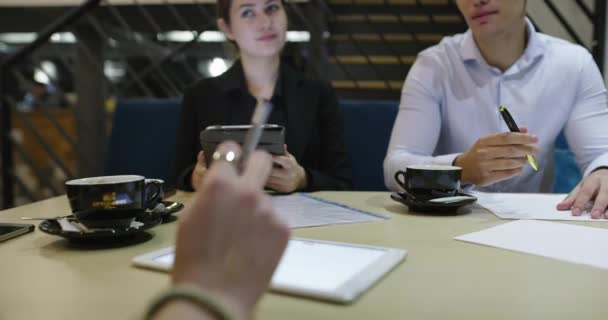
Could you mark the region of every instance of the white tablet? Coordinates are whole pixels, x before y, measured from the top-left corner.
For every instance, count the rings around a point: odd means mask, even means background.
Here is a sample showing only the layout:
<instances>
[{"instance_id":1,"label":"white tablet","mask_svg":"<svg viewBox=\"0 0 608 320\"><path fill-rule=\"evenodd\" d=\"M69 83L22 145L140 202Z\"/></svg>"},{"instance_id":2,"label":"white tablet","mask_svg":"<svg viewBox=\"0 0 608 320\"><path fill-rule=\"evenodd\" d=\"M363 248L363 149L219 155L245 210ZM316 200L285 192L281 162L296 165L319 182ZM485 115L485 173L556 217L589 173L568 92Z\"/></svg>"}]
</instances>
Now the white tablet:
<instances>
[{"instance_id":1,"label":"white tablet","mask_svg":"<svg viewBox=\"0 0 608 320\"><path fill-rule=\"evenodd\" d=\"M405 250L381 247L360 245L298 238L294 238L289 241L287 248L271 281L271 289L275 291L344 303L352 301L369 288L404 259L407 253ZM174 255L174 248L170 247L136 257L132 260L135 266L164 271L169 271L173 265Z\"/></svg>"}]
</instances>

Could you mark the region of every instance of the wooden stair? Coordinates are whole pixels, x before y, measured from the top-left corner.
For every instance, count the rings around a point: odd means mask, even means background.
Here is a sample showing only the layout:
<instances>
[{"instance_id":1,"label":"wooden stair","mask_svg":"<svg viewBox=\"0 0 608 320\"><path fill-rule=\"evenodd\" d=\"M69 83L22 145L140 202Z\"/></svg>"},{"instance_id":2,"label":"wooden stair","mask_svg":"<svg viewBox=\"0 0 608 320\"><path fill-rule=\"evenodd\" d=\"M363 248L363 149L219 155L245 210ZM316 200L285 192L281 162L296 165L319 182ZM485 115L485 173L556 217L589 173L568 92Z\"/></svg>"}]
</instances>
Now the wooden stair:
<instances>
[{"instance_id":1,"label":"wooden stair","mask_svg":"<svg viewBox=\"0 0 608 320\"><path fill-rule=\"evenodd\" d=\"M347 98L376 99L399 99L403 82L418 53L422 50L437 43L446 35L462 32L467 28L453 1L442 0L327 0L332 15L327 23L330 35L327 44L329 59L329 75L333 85L337 90L340 97Z\"/></svg>"}]
</instances>

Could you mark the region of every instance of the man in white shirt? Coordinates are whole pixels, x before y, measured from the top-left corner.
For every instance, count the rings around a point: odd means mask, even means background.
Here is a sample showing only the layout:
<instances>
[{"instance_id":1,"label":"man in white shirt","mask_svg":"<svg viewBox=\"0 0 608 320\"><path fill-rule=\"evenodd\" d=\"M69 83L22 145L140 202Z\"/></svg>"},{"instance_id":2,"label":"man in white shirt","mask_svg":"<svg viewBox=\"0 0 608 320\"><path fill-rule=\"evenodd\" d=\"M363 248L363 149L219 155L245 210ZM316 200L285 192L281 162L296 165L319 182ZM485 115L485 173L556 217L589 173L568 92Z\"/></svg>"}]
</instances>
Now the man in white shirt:
<instances>
[{"instance_id":1,"label":"man in white shirt","mask_svg":"<svg viewBox=\"0 0 608 320\"><path fill-rule=\"evenodd\" d=\"M589 52L580 46L536 32L530 21L525 16L526 0L457 0L457 4L469 27L466 33L444 38L439 44L421 52L407 77L403 88L400 109L396 119L384 164L385 181L389 189L399 190L393 178L395 172L413 164L429 164L456 165L462 167L462 183L475 185L481 191L508 192L551 192L554 142L562 129L584 175L583 181L557 207L562 210L572 210L573 215L581 215L589 201L595 200L590 212L593 218L608 217L608 108L606 91L602 77ZM521 133L511 133L499 113L499 106L506 106L521 129ZM536 155L540 171L534 171L524 157L529 154Z\"/></svg>"}]
</instances>

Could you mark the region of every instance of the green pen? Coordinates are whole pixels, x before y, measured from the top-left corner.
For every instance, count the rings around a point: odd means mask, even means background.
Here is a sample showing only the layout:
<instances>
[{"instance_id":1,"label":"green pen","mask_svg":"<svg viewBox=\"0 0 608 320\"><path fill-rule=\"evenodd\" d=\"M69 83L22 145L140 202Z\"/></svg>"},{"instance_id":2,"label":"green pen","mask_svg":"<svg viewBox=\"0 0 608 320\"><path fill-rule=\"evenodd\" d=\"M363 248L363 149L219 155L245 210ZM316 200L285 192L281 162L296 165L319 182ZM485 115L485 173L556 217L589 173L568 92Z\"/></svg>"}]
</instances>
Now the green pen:
<instances>
[{"instance_id":1,"label":"green pen","mask_svg":"<svg viewBox=\"0 0 608 320\"><path fill-rule=\"evenodd\" d=\"M500 105L499 110L501 115L506 124L512 133L513 132L520 132L520 131L517 125L512 117L506 107ZM526 158L531 167L535 170L533 171L538 171L538 165L536 160L534 156L532 155L526 155Z\"/></svg>"}]
</instances>

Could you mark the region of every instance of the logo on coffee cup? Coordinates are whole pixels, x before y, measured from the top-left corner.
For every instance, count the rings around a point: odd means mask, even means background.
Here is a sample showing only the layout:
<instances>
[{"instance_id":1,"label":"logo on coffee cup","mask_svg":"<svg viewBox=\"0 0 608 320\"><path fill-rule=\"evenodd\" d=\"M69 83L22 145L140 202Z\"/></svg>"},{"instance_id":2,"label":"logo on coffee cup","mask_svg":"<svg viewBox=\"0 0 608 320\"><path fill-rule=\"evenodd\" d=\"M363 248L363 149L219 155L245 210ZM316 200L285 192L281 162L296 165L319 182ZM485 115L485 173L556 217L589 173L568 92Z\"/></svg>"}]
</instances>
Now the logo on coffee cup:
<instances>
[{"instance_id":1,"label":"logo on coffee cup","mask_svg":"<svg viewBox=\"0 0 608 320\"><path fill-rule=\"evenodd\" d=\"M110 209L130 204L133 202L129 195L124 193L117 194L116 192L110 192L102 195L102 200L93 202L91 205L93 208L97 208Z\"/></svg>"}]
</instances>

